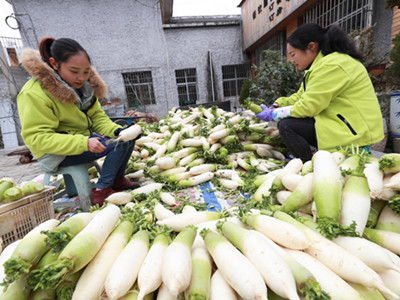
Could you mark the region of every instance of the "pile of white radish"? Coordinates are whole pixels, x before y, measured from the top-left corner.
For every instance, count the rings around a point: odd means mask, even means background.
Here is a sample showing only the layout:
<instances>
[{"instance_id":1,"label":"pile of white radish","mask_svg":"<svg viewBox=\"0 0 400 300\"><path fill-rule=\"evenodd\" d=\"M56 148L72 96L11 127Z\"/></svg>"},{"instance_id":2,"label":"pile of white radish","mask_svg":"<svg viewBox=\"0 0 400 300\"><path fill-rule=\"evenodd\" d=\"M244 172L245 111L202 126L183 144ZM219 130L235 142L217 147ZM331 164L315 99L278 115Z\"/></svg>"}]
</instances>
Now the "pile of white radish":
<instances>
[{"instance_id":1,"label":"pile of white radish","mask_svg":"<svg viewBox=\"0 0 400 300\"><path fill-rule=\"evenodd\" d=\"M20 247L7 246L0 256L0 278L9 288L1 290L0 299L57 299L56 290L68 285L73 299L96 300L101 296L105 299L292 299L400 299L400 217L396 194L400 192L400 154L388 154L379 159L364 155L358 150L353 153L342 150L332 153L322 150L317 151L312 161L304 163L296 158L286 163L278 162L285 157L267 142L280 140L276 128L251 118L254 114L248 112L236 114L213 108L207 109L200 107L189 111L172 111L161 122L157 132L151 132L150 127L142 126L142 137L137 140L132 167L135 171L126 175L142 184L140 188L111 195L106 206L75 228L64 223L57 227L69 229L71 239L59 253L55 254L44 241L46 236L36 229L20 241ZM177 198L177 192L211 180L217 186L236 192L249 185L254 188L248 200L239 202L226 211L206 211L206 207ZM258 174L248 182L245 172ZM327 235L326 224L331 232ZM176 190L171 192L173 182ZM339 229L342 235L334 234Z\"/></svg>"},{"instance_id":2,"label":"pile of white radish","mask_svg":"<svg viewBox=\"0 0 400 300\"><path fill-rule=\"evenodd\" d=\"M273 144L283 146L277 128L266 122L258 121L252 112L248 111L240 113L227 112L216 107L212 108L197 107L189 110L180 110L172 109L165 118L161 119L157 128L157 133L151 124L142 126L142 135L136 142L132 161L128 166L128 172L126 176L145 185L154 181L164 183L175 182L180 189L191 187L218 178L215 182L218 186L233 190L239 189L245 184L237 171L236 174L216 172L220 169L228 169L254 170L260 173L266 173L270 170L280 166L285 157ZM143 172L145 166L149 167L149 173Z\"/></svg>"}]
</instances>

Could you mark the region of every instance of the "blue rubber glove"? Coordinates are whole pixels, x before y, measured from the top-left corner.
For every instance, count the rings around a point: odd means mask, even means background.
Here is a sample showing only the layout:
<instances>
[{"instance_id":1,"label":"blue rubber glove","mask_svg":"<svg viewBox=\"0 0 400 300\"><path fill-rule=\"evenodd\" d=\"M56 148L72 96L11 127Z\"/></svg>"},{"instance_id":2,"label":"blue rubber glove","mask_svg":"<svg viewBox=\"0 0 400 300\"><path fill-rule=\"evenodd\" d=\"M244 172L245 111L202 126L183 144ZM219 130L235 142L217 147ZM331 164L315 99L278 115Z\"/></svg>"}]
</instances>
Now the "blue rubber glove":
<instances>
[{"instance_id":1,"label":"blue rubber glove","mask_svg":"<svg viewBox=\"0 0 400 300\"><path fill-rule=\"evenodd\" d=\"M260 105L263 110L262 112L255 114L255 116L261 120L268 121L273 121L273 113L274 109L271 109L266 106L267 105L262 104Z\"/></svg>"}]
</instances>

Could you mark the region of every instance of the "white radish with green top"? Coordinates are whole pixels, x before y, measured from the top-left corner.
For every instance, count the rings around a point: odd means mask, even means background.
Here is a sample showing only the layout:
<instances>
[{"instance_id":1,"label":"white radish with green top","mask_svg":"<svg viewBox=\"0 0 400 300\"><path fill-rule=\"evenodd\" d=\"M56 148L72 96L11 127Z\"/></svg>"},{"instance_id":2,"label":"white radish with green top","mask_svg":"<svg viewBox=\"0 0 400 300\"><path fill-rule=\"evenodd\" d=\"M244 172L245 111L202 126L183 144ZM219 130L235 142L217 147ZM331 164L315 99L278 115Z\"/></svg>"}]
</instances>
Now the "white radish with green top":
<instances>
[{"instance_id":1,"label":"white radish with green top","mask_svg":"<svg viewBox=\"0 0 400 300\"><path fill-rule=\"evenodd\" d=\"M263 234L272 240L276 243L288 248L292 249L296 249L300 250L308 248L310 246L310 242L306 235L299 229L293 225L270 216L258 214L260 215L248 215L244 217L244 223Z\"/></svg>"},{"instance_id":2,"label":"white radish with green top","mask_svg":"<svg viewBox=\"0 0 400 300\"><path fill-rule=\"evenodd\" d=\"M286 199L281 209L285 212L295 212L301 207L313 201L313 190L314 174L309 172L306 176L301 176L301 180L293 191ZM287 177L282 178L282 184L286 185L283 180L289 176L285 176Z\"/></svg>"},{"instance_id":3,"label":"white radish with green top","mask_svg":"<svg viewBox=\"0 0 400 300\"><path fill-rule=\"evenodd\" d=\"M155 164L158 168L160 171L165 170L171 169L176 167L179 160L175 158L168 156L163 156L156 159Z\"/></svg>"},{"instance_id":4,"label":"white radish with green top","mask_svg":"<svg viewBox=\"0 0 400 300\"><path fill-rule=\"evenodd\" d=\"M43 231L54 230L59 223L59 220L51 219L42 223L26 234L24 238L22 238L15 248L11 256L4 264L4 271L6 275L6 279L7 283L11 283L17 280L22 275L29 272L29 269L36 264L40 259L49 249L46 245L46 235L41 232Z\"/></svg>"},{"instance_id":5,"label":"white radish with green top","mask_svg":"<svg viewBox=\"0 0 400 300\"><path fill-rule=\"evenodd\" d=\"M149 234L146 230L141 230L134 234L134 235L118 256L112 265L106 277L104 285L107 296L110 300L114 300L118 299L127 293L131 287L132 287L136 280L140 269L149 249Z\"/></svg>"},{"instance_id":6,"label":"white radish with green top","mask_svg":"<svg viewBox=\"0 0 400 300\"><path fill-rule=\"evenodd\" d=\"M365 228L364 233L364 237L373 242L389 250L398 255L400 255L400 233L399 233L383 230L369 228Z\"/></svg>"},{"instance_id":7,"label":"white radish with green top","mask_svg":"<svg viewBox=\"0 0 400 300\"><path fill-rule=\"evenodd\" d=\"M346 226L350 226L354 221L356 224L356 230L361 236L363 232L368 220L368 216L370 211L371 205L370 193L368 184L367 180L364 176L352 175L347 179L342 192L341 212L339 220L340 224Z\"/></svg>"},{"instance_id":8,"label":"white radish with green top","mask_svg":"<svg viewBox=\"0 0 400 300\"><path fill-rule=\"evenodd\" d=\"M162 220L175 215L172 211L168 209L163 205L157 201L154 206L154 214L157 220Z\"/></svg>"},{"instance_id":9,"label":"white radish with green top","mask_svg":"<svg viewBox=\"0 0 400 300\"><path fill-rule=\"evenodd\" d=\"M282 183L285 188L290 191L294 191L303 179L303 176L299 174L289 173L282 177L281 176Z\"/></svg>"},{"instance_id":10,"label":"white radish with green top","mask_svg":"<svg viewBox=\"0 0 400 300\"><path fill-rule=\"evenodd\" d=\"M78 281L71 300L78 300L82 299L89 300L98 300L100 297L104 289L104 285L107 275L113 264L128 242L132 235L135 226L129 221L121 221L109 236L100 250L85 268Z\"/></svg>"},{"instance_id":11,"label":"white radish with green top","mask_svg":"<svg viewBox=\"0 0 400 300\"><path fill-rule=\"evenodd\" d=\"M212 261L207 249L202 238L200 236L196 236L195 240L192 247L192 269L191 280L189 286L185 292L185 299L209 299L211 286L212 265Z\"/></svg>"},{"instance_id":12,"label":"white radish with green top","mask_svg":"<svg viewBox=\"0 0 400 300\"><path fill-rule=\"evenodd\" d=\"M204 183L213 179L214 175L214 173L212 172L206 172L199 175L194 176L189 178L178 181L178 185L182 188L186 188L198 185Z\"/></svg>"},{"instance_id":13,"label":"white radish with green top","mask_svg":"<svg viewBox=\"0 0 400 300\"><path fill-rule=\"evenodd\" d=\"M207 248L212 257L215 264L223 277L228 283L243 299L252 300L267 299L267 288L263 279L259 272L253 264L234 246L223 236L212 231L204 230L201 234L205 242Z\"/></svg>"},{"instance_id":14,"label":"white radish with green top","mask_svg":"<svg viewBox=\"0 0 400 300\"><path fill-rule=\"evenodd\" d=\"M390 269L392 269L400 272L400 268L394 263L383 247L364 238L344 236L340 236L333 239L333 243L334 242L351 253L356 256L360 259L371 268L377 272L381 272Z\"/></svg>"},{"instance_id":15,"label":"white radish with green top","mask_svg":"<svg viewBox=\"0 0 400 300\"><path fill-rule=\"evenodd\" d=\"M393 211L389 206L385 205L385 206L380 213L377 222L375 226L375 229L390 231L398 233L400 233L400 216Z\"/></svg>"},{"instance_id":16,"label":"white radish with green top","mask_svg":"<svg viewBox=\"0 0 400 300\"><path fill-rule=\"evenodd\" d=\"M135 196L136 195L145 194L147 195L154 191L161 190L164 185L163 183L151 183L144 186L142 186L133 190L128 193L130 193Z\"/></svg>"},{"instance_id":17,"label":"white radish with green top","mask_svg":"<svg viewBox=\"0 0 400 300\"><path fill-rule=\"evenodd\" d=\"M382 193L383 187L383 181L384 173L379 168L379 164L377 160L373 160L366 163L364 171L363 171L367 179L369 188L370 190L370 198L375 199L379 198L380 194Z\"/></svg>"},{"instance_id":18,"label":"white radish with green top","mask_svg":"<svg viewBox=\"0 0 400 300\"><path fill-rule=\"evenodd\" d=\"M190 169L189 172L192 176L199 175L208 172L213 172L217 169L217 165L215 164L202 164L204 165L195 166Z\"/></svg>"},{"instance_id":19,"label":"white radish with green top","mask_svg":"<svg viewBox=\"0 0 400 300\"><path fill-rule=\"evenodd\" d=\"M342 187L342 177L338 166L330 152L323 150L319 150L314 154L313 159L314 180L313 185L313 198L315 202L317 210L318 218L327 218L335 221L339 221L341 207Z\"/></svg>"},{"instance_id":20,"label":"white radish with green top","mask_svg":"<svg viewBox=\"0 0 400 300\"><path fill-rule=\"evenodd\" d=\"M174 133L173 133L168 142L167 147L167 151L169 152L173 152L175 149L179 140L181 135L179 131L178 131Z\"/></svg>"},{"instance_id":21,"label":"white radish with green top","mask_svg":"<svg viewBox=\"0 0 400 300\"><path fill-rule=\"evenodd\" d=\"M138 300L141 300L146 295L156 290L161 286L162 282L161 273L162 267L165 251L170 243L170 237L165 233L159 233L155 238L147 254L139 271L137 281L139 288Z\"/></svg>"},{"instance_id":22,"label":"white radish with green top","mask_svg":"<svg viewBox=\"0 0 400 300\"><path fill-rule=\"evenodd\" d=\"M290 269L282 257L263 239L252 230L248 230L230 222L224 222L221 227L221 231L231 242L235 246L244 254L260 273L268 287L281 297L293 300L300 299L296 291L295 281Z\"/></svg>"},{"instance_id":23,"label":"white radish with green top","mask_svg":"<svg viewBox=\"0 0 400 300\"><path fill-rule=\"evenodd\" d=\"M384 284L375 271L369 267L361 260L343 248L331 241L312 229L294 219L284 212L276 211L273 216L290 223L296 226L304 232L311 241L311 245L306 249L304 251L320 261L322 263L338 275L345 280L360 284L365 286L379 289L382 293L393 294Z\"/></svg>"},{"instance_id":24,"label":"white radish with green top","mask_svg":"<svg viewBox=\"0 0 400 300\"><path fill-rule=\"evenodd\" d=\"M214 273L211 278L211 283L210 300L218 300L222 299L227 300L236 300L239 298L238 297L235 291L227 282L223 277L221 274L221 272L217 269Z\"/></svg>"},{"instance_id":25,"label":"white radish with green top","mask_svg":"<svg viewBox=\"0 0 400 300\"><path fill-rule=\"evenodd\" d=\"M284 259L290 269L292 273L296 283L297 289L301 295L311 299L315 297L322 300L325 299L329 299L326 293L321 288L319 284L311 272L286 252L283 247L278 245L264 235L256 231L270 246L274 248L277 253Z\"/></svg>"},{"instance_id":26,"label":"white radish with green top","mask_svg":"<svg viewBox=\"0 0 400 300\"><path fill-rule=\"evenodd\" d=\"M400 278L400 273L396 271L392 270L387 270L383 272L378 273L383 281L396 295L400 296L400 284L399 286ZM395 299L399 299L385 294L385 299L390 300Z\"/></svg>"},{"instance_id":27,"label":"white radish with green top","mask_svg":"<svg viewBox=\"0 0 400 300\"><path fill-rule=\"evenodd\" d=\"M174 230L179 232L185 229L189 225L194 225L208 221L220 219L222 215L218 212L212 211L198 211L190 213L182 213L157 221L157 225L161 226L165 225Z\"/></svg>"},{"instance_id":28,"label":"white radish with green top","mask_svg":"<svg viewBox=\"0 0 400 300\"><path fill-rule=\"evenodd\" d=\"M340 300L362 300L364 299L360 294L338 275L316 259L308 254L301 251L295 250L285 249L297 262L301 264L309 270L320 284L322 289L330 295L331 299Z\"/></svg>"},{"instance_id":29,"label":"white radish with green top","mask_svg":"<svg viewBox=\"0 0 400 300\"><path fill-rule=\"evenodd\" d=\"M162 280L172 295L176 297L188 288L191 279L192 265L191 252L193 243L196 236L196 228L192 226L188 226L180 232L178 234L167 248L165 251L162 266Z\"/></svg>"},{"instance_id":30,"label":"white radish with green top","mask_svg":"<svg viewBox=\"0 0 400 300\"><path fill-rule=\"evenodd\" d=\"M140 125L136 124L134 125L129 127L125 129L124 129L120 132L117 140L120 141L125 141L123 142L129 141L135 139L142 133L142 129Z\"/></svg>"},{"instance_id":31,"label":"white radish with green top","mask_svg":"<svg viewBox=\"0 0 400 300\"><path fill-rule=\"evenodd\" d=\"M105 199L108 202L117 205L124 205L132 201L133 200L133 196L131 193L123 191L119 192L117 192L112 194Z\"/></svg>"},{"instance_id":32,"label":"white radish with green top","mask_svg":"<svg viewBox=\"0 0 400 300\"><path fill-rule=\"evenodd\" d=\"M173 206L177 204L176 201L175 197L170 193L166 192L161 192L160 195L161 201L166 204L170 206Z\"/></svg>"},{"instance_id":33,"label":"white radish with green top","mask_svg":"<svg viewBox=\"0 0 400 300\"><path fill-rule=\"evenodd\" d=\"M50 287L54 288L68 275L77 272L87 265L99 251L117 223L121 213L119 207L110 203L109 205L99 211L84 229L77 234L65 247L60 254L56 262L39 270L32 271L30 275L34 275L35 289L41 288L45 289Z\"/></svg>"}]
</instances>

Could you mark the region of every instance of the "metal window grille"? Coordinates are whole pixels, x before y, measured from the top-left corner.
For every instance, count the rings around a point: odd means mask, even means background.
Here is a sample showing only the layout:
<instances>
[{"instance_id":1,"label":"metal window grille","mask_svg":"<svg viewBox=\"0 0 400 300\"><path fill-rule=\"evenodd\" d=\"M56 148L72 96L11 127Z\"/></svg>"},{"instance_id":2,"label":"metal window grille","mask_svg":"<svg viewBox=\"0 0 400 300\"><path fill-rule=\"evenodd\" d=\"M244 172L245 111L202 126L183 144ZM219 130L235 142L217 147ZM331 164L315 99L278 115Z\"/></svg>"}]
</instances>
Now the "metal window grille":
<instances>
[{"instance_id":1,"label":"metal window grille","mask_svg":"<svg viewBox=\"0 0 400 300\"><path fill-rule=\"evenodd\" d=\"M126 93L129 107L138 107L146 105L156 104L154 93L154 89L153 84L152 75L151 71L144 71L142 72L136 72L122 73Z\"/></svg>"},{"instance_id":2,"label":"metal window grille","mask_svg":"<svg viewBox=\"0 0 400 300\"><path fill-rule=\"evenodd\" d=\"M183 69L175 70L176 81L178 94L179 104L181 106L183 106L191 104L195 104L197 100L197 74L195 68L190 68L188 69Z\"/></svg>"},{"instance_id":3,"label":"metal window grille","mask_svg":"<svg viewBox=\"0 0 400 300\"><path fill-rule=\"evenodd\" d=\"M339 25L348 33L354 30L359 30L371 26L372 22L372 18L373 0L321 0L314 6L307 11L304 16L304 23L316 23L323 27L325 27L336 22Z\"/></svg>"},{"instance_id":4,"label":"metal window grille","mask_svg":"<svg viewBox=\"0 0 400 300\"><path fill-rule=\"evenodd\" d=\"M267 40L256 49L256 55L255 62L258 67L265 58L264 50L268 50L279 51L282 56L286 56L286 45L285 32L279 32Z\"/></svg>"},{"instance_id":5,"label":"metal window grille","mask_svg":"<svg viewBox=\"0 0 400 300\"><path fill-rule=\"evenodd\" d=\"M224 97L239 96L242 86L244 80L247 76L248 72L247 68L245 64L241 64L237 65L232 65L222 66L223 89Z\"/></svg>"}]
</instances>

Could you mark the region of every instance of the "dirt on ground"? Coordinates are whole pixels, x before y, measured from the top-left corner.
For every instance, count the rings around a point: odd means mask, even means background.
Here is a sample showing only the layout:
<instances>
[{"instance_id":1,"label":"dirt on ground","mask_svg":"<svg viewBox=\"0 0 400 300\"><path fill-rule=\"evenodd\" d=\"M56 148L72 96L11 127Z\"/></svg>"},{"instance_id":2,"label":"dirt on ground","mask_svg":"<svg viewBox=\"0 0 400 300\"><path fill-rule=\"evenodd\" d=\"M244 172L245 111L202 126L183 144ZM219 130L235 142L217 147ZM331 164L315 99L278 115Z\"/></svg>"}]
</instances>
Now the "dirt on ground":
<instances>
[{"instance_id":1,"label":"dirt on ground","mask_svg":"<svg viewBox=\"0 0 400 300\"><path fill-rule=\"evenodd\" d=\"M29 163L21 164L19 160L22 155L9 155L10 153L21 150L26 149L26 146L20 146L20 147L4 149L0 149L0 179L4 177L10 177L14 178L15 183L18 184L22 183L22 182L31 180L44 173L44 172L40 170L38 162L34 159Z\"/></svg>"}]
</instances>

